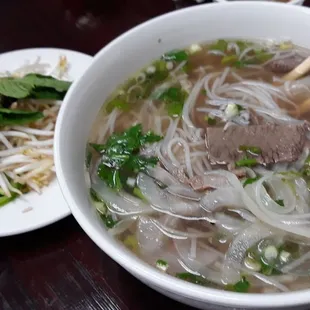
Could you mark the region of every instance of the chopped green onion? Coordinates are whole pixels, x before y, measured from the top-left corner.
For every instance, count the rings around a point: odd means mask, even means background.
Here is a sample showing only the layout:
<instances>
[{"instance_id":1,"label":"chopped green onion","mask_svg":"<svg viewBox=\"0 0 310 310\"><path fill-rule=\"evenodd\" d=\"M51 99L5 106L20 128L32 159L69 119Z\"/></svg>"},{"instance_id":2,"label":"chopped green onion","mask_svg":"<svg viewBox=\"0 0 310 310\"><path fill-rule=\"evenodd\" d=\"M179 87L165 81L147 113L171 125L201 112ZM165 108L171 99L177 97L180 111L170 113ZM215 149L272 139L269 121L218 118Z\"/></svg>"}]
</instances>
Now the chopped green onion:
<instances>
[{"instance_id":1,"label":"chopped green onion","mask_svg":"<svg viewBox=\"0 0 310 310\"><path fill-rule=\"evenodd\" d=\"M240 50L240 52L241 52L253 44L251 42L243 41L237 41L236 43L238 46Z\"/></svg>"},{"instance_id":2,"label":"chopped green onion","mask_svg":"<svg viewBox=\"0 0 310 310\"><path fill-rule=\"evenodd\" d=\"M254 158L250 158L244 157L244 158L234 163L238 167L250 167L254 166L258 164L257 160Z\"/></svg>"},{"instance_id":3,"label":"chopped green onion","mask_svg":"<svg viewBox=\"0 0 310 310\"><path fill-rule=\"evenodd\" d=\"M130 106L124 99L120 98L115 98L113 99L107 103L107 105L106 109L108 113L112 112L114 109L115 108L116 108L123 111L128 111L130 107Z\"/></svg>"},{"instance_id":4,"label":"chopped green onion","mask_svg":"<svg viewBox=\"0 0 310 310\"><path fill-rule=\"evenodd\" d=\"M293 48L293 46L291 42L284 42L280 43L279 47L281 50L285 50Z\"/></svg>"},{"instance_id":5,"label":"chopped green onion","mask_svg":"<svg viewBox=\"0 0 310 310\"><path fill-rule=\"evenodd\" d=\"M133 235L128 235L124 240L123 242L126 247L136 253L138 252L139 247L138 242L135 236Z\"/></svg>"},{"instance_id":6,"label":"chopped green onion","mask_svg":"<svg viewBox=\"0 0 310 310\"><path fill-rule=\"evenodd\" d=\"M275 200L275 201L279 206L284 207L284 200L282 199L277 199L279 200Z\"/></svg>"},{"instance_id":7,"label":"chopped green onion","mask_svg":"<svg viewBox=\"0 0 310 310\"><path fill-rule=\"evenodd\" d=\"M164 101L167 105L166 106L167 111L170 116L172 116L176 117L181 115L183 110L183 106L185 101L187 97L187 93L185 92L180 88L174 87L170 87L172 88L169 88L164 92L160 95L159 99Z\"/></svg>"},{"instance_id":8,"label":"chopped green onion","mask_svg":"<svg viewBox=\"0 0 310 310\"><path fill-rule=\"evenodd\" d=\"M208 124L212 126L212 125L216 125L216 119L213 117L209 115L205 117L205 121L206 120Z\"/></svg>"},{"instance_id":9,"label":"chopped green onion","mask_svg":"<svg viewBox=\"0 0 310 310\"><path fill-rule=\"evenodd\" d=\"M227 105L225 109L225 113L224 111L226 117L228 118L232 118L238 115L239 114L239 110L237 105L232 103L231 105L231 103Z\"/></svg>"},{"instance_id":10,"label":"chopped green onion","mask_svg":"<svg viewBox=\"0 0 310 310\"><path fill-rule=\"evenodd\" d=\"M156 266L157 268L165 272L166 272L169 267L168 263L166 261L159 259L158 261L157 259Z\"/></svg>"},{"instance_id":11,"label":"chopped green onion","mask_svg":"<svg viewBox=\"0 0 310 310\"><path fill-rule=\"evenodd\" d=\"M244 187L247 185L251 184L255 182L259 179L261 178L258 176L257 177L251 178L246 179L243 184L243 188Z\"/></svg>"},{"instance_id":12,"label":"chopped green onion","mask_svg":"<svg viewBox=\"0 0 310 310\"><path fill-rule=\"evenodd\" d=\"M262 64L263 63L269 60L273 57L273 54L268 53L263 51L255 51L255 57L256 63Z\"/></svg>"},{"instance_id":13,"label":"chopped green onion","mask_svg":"<svg viewBox=\"0 0 310 310\"><path fill-rule=\"evenodd\" d=\"M268 245L264 251L264 256L268 262L271 262L275 260L278 256L278 251L276 247L272 245Z\"/></svg>"},{"instance_id":14,"label":"chopped green onion","mask_svg":"<svg viewBox=\"0 0 310 310\"><path fill-rule=\"evenodd\" d=\"M250 287L250 283L248 282L244 276L241 279L241 280L234 284L230 284L226 286L226 290L234 291L235 292L244 293L248 292Z\"/></svg>"},{"instance_id":15,"label":"chopped green onion","mask_svg":"<svg viewBox=\"0 0 310 310\"><path fill-rule=\"evenodd\" d=\"M310 175L310 154L305 161L304 165L302 169L302 171L303 175L309 177Z\"/></svg>"},{"instance_id":16,"label":"chopped green onion","mask_svg":"<svg viewBox=\"0 0 310 310\"><path fill-rule=\"evenodd\" d=\"M182 71L186 73L188 73L190 71L191 67L189 63L188 62L182 67Z\"/></svg>"},{"instance_id":17,"label":"chopped green onion","mask_svg":"<svg viewBox=\"0 0 310 310\"><path fill-rule=\"evenodd\" d=\"M227 55L229 56L224 56L221 61L221 64L224 65L231 65L235 63L237 60L238 62L238 56L236 55Z\"/></svg>"},{"instance_id":18,"label":"chopped green onion","mask_svg":"<svg viewBox=\"0 0 310 310\"><path fill-rule=\"evenodd\" d=\"M236 104L237 107L239 112L244 110L243 106L242 106L238 104Z\"/></svg>"},{"instance_id":19,"label":"chopped green onion","mask_svg":"<svg viewBox=\"0 0 310 310\"><path fill-rule=\"evenodd\" d=\"M286 251L282 250L280 253L279 257L281 262L288 263L290 261L291 257L291 253Z\"/></svg>"},{"instance_id":20,"label":"chopped green onion","mask_svg":"<svg viewBox=\"0 0 310 310\"><path fill-rule=\"evenodd\" d=\"M244 260L244 265L249 269L253 271L258 272L260 271L262 266L261 267L261 263L252 258L248 257L247 256Z\"/></svg>"},{"instance_id":21,"label":"chopped green onion","mask_svg":"<svg viewBox=\"0 0 310 310\"><path fill-rule=\"evenodd\" d=\"M185 61L188 59L188 55L186 51L182 50L180 51L172 51L163 55L163 59L166 61L174 61L178 62Z\"/></svg>"},{"instance_id":22,"label":"chopped green onion","mask_svg":"<svg viewBox=\"0 0 310 310\"><path fill-rule=\"evenodd\" d=\"M218 50L224 52L226 52L228 44L228 42L222 39L219 40L215 43L210 46L210 50Z\"/></svg>"},{"instance_id":23,"label":"chopped green onion","mask_svg":"<svg viewBox=\"0 0 310 310\"><path fill-rule=\"evenodd\" d=\"M135 187L133 191L133 194L137 197L144 201L148 201L147 200L143 194L142 194L141 190L137 187Z\"/></svg>"},{"instance_id":24,"label":"chopped green onion","mask_svg":"<svg viewBox=\"0 0 310 310\"><path fill-rule=\"evenodd\" d=\"M274 273L274 269L271 265L267 264L261 257L260 262L261 260L261 268L260 272L265 275L269 276L273 274Z\"/></svg>"},{"instance_id":25,"label":"chopped green onion","mask_svg":"<svg viewBox=\"0 0 310 310\"><path fill-rule=\"evenodd\" d=\"M246 151L251 153L257 155L261 154L262 152L261 148L254 146L252 146L240 145L239 148L240 151Z\"/></svg>"}]
</instances>

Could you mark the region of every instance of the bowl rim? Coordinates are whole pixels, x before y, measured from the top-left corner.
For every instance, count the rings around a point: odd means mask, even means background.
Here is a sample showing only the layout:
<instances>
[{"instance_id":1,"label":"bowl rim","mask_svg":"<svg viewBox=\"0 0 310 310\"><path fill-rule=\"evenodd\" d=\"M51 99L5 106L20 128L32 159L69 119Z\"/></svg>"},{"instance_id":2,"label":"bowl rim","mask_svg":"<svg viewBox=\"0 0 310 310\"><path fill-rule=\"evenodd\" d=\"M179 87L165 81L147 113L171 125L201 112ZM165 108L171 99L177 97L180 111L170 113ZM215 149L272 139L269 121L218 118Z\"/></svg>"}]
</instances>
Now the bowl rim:
<instances>
[{"instance_id":1,"label":"bowl rim","mask_svg":"<svg viewBox=\"0 0 310 310\"><path fill-rule=\"evenodd\" d=\"M91 220L86 219L79 207L79 203L71 193L67 183L64 171L64 166L62 160L63 146L59 143L61 135L67 124L64 120L69 114L67 110L75 101L75 94L92 75L93 69L96 65L104 56L107 51L113 49L123 42L124 38L137 32L141 29L151 26L154 21L161 21L163 22L173 16L179 15L182 11L187 11L193 14L197 11L211 9L215 6L222 6L223 10L228 9L232 6L243 8L248 7L253 11L257 7L264 7L268 8L277 7L283 10L289 9L299 11L310 15L310 9L306 7L300 6L288 7L285 3L240 1L230 2L224 2L218 3L211 3L186 8L166 13L151 19L130 29L119 36L106 45L95 55L91 64L84 74L75 81L70 88L61 106L56 125L54 139L54 156L57 178L63 195L73 215L79 224L89 237L94 241L96 245L115 261L132 274L137 274L139 280L142 279L146 282L150 282L152 285L176 295L201 302L229 306L247 307L251 308L255 307L268 308L297 306L310 303L310 289L289 292L265 294L251 293L243 294L216 289L192 284L161 272L154 267L147 264L128 251L127 251L115 241L111 242L110 237L104 234L98 234Z\"/></svg>"},{"instance_id":2,"label":"bowl rim","mask_svg":"<svg viewBox=\"0 0 310 310\"><path fill-rule=\"evenodd\" d=\"M289 1L282 3L285 4L290 4L299 5L303 5L304 1L305 0L289 0ZM215 2L219 3L223 3L235 1L235 2L240 1L242 0L212 0Z\"/></svg>"}]
</instances>

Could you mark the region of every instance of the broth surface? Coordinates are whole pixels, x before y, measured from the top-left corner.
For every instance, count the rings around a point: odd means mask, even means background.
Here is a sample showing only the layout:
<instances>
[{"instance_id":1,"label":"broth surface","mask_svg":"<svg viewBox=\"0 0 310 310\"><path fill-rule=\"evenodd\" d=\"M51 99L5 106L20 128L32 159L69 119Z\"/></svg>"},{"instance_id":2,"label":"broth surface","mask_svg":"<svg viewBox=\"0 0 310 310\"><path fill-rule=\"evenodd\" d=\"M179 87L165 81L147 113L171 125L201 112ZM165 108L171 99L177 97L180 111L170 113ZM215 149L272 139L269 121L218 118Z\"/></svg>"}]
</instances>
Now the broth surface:
<instances>
[{"instance_id":1,"label":"broth surface","mask_svg":"<svg viewBox=\"0 0 310 310\"><path fill-rule=\"evenodd\" d=\"M286 81L283 77L309 56L310 52L289 42L226 40L220 40L203 44L195 44L183 50L169 52L142 69L123 84L108 98L94 123L87 148L87 166L91 181L91 199L109 232L144 261L166 273L196 284L240 292L272 293L309 288L310 242L309 178L310 174L309 139L310 79L307 75L296 81Z\"/></svg>"}]
</instances>

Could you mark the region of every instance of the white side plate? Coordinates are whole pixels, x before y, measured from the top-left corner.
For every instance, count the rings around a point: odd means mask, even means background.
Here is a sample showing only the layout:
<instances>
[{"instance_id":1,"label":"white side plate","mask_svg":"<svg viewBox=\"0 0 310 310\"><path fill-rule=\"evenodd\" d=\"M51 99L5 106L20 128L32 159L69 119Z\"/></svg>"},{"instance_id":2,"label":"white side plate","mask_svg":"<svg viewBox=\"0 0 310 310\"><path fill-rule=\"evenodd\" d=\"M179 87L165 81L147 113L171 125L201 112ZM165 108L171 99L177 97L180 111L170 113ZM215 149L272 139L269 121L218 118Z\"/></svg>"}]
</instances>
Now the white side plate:
<instances>
[{"instance_id":1,"label":"white side plate","mask_svg":"<svg viewBox=\"0 0 310 310\"><path fill-rule=\"evenodd\" d=\"M0 208L0 237L18 234L34 230L45 226L55 222L67 216L71 213L63 197L55 176L55 179L48 187L43 190L42 194L31 192ZM62 49L44 48L38 48L34 49L29 49L21 50L0 54L0 72L3 73L7 71L12 72L25 65L35 63L40 57L40 63L49 65L45 74L51 74L58 63L61 56L66 56L69 65L69 69L65 79L73 81L79 77L85 71L92 61L92 57L81 53Z\"/></svg>"}]
</instances>

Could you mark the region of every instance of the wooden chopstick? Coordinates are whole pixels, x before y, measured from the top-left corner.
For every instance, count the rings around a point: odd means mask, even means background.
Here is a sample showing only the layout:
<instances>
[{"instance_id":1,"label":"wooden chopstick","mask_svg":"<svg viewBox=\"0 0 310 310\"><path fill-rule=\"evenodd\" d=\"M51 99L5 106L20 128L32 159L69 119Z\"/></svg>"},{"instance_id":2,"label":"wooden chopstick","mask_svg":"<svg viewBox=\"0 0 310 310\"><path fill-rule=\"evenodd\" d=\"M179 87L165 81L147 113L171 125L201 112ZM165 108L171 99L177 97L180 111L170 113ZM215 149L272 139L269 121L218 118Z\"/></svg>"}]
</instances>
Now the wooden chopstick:
<instances>
[{"instance_id":1,"label":"wooden chopstick","mask_svg":"<svg viewBox=\"0 0 310 310\"><path fill-rule=\"evenodd\" d=\"M309 56L300 64L291 71L282 77L283 80L291 81L293 80L297 80L308 72L310 71L310 56Z\"/></svg>"}]
</instances>

